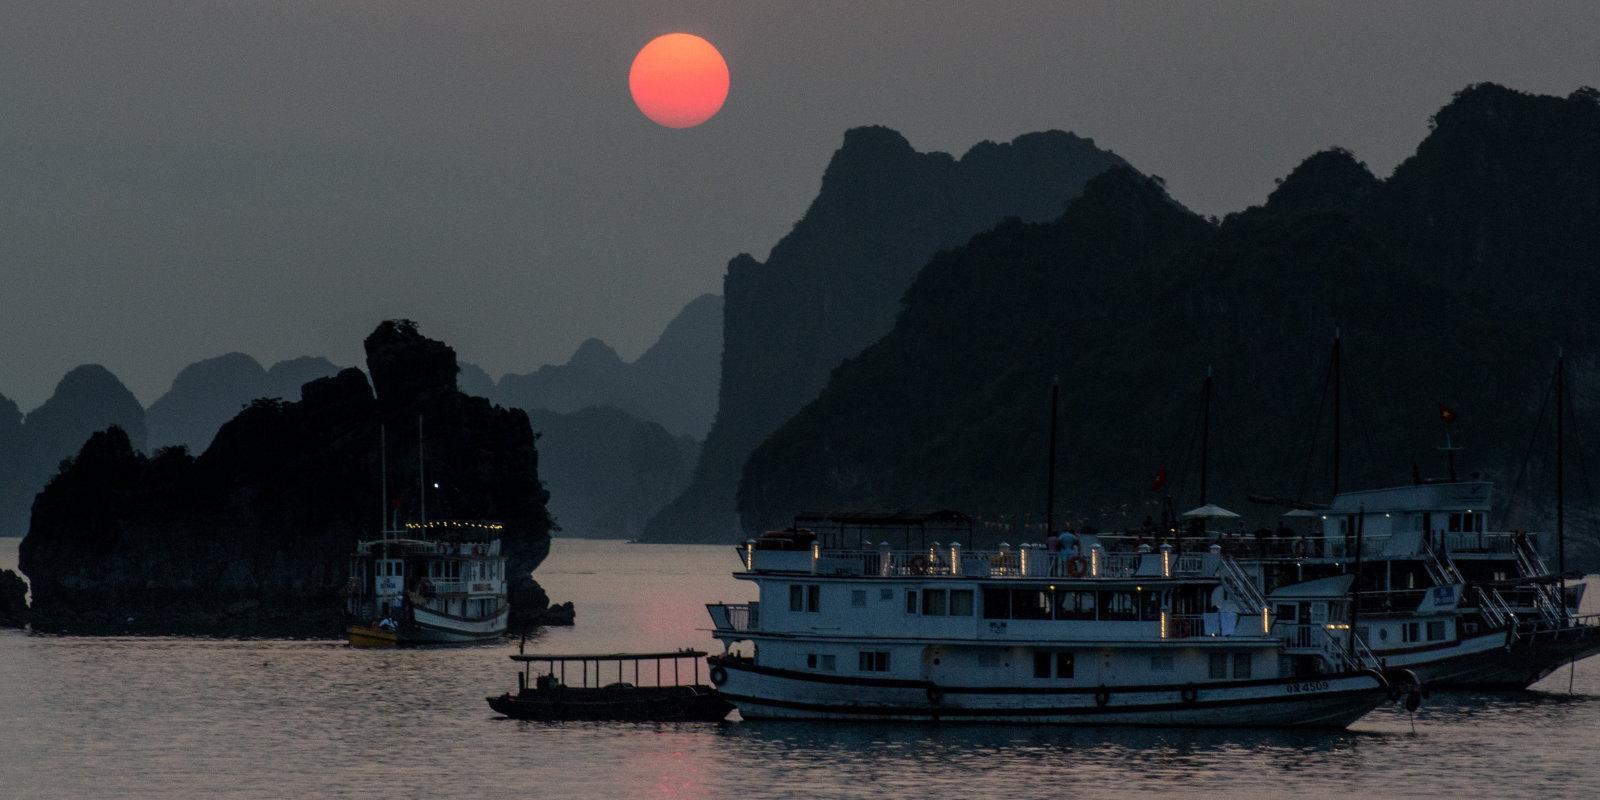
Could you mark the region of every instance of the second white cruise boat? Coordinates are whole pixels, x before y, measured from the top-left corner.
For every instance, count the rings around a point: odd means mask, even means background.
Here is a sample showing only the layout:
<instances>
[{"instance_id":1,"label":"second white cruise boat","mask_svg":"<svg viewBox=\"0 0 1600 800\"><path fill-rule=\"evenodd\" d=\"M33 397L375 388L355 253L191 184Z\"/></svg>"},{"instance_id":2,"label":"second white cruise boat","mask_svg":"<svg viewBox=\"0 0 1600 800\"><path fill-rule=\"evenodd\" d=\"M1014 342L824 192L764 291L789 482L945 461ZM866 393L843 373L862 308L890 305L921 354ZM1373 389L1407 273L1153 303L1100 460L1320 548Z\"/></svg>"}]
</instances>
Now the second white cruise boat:
<instances>
[{"instance_id":1,"label":"second white cruise boat","mask_svg":"<svg viewBox=\"0 0 1600 800\"><path fill-rule=\"evenodd\" d=\"M1402 699L1413 709L1421 696L1415 678L1403 669L1384 673L1358 643L1338 634L1338 620L1308 628L1306 639L1293 644L1274 631L1270 607L1236 563L1216 549L1183 555L1169 548L1129 554L1049 552L1039 545L985 552L925 540L930 528L971 528L970 520L952 511L929 514L830 514L801 518L794 529L767 534L740 547L743 568L734 575L759 586L759 602L707 606L725 653L710 658L712 681L746 719L775 718L986 721L1183 726L1346 726L1380 705ZM846 546L846 530L856 535L903 530L902 549L887 544ZM801 524L833 525L819 535Z\"/></svg>"}]
</instances>

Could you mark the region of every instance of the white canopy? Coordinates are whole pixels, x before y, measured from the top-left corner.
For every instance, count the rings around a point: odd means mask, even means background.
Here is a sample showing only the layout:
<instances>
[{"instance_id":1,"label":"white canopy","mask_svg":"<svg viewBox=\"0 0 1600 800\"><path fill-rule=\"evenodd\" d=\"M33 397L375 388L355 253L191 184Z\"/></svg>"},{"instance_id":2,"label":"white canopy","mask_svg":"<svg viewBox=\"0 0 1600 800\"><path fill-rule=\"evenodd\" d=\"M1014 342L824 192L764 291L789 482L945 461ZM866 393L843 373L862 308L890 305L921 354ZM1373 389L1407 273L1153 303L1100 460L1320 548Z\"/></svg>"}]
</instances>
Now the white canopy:
<instances>
[{"instance_id":1,"label":"white canopy","mask_svg":"<svg viewBox=\"0 0 1600 800\"><path fill-rule=\"evenodd\" d=\"M1184 518L1238 518L1240 515L1223 508L1214 504L1209 504L1184 512L1180 516Z\"/></svg>"}]
</instances>

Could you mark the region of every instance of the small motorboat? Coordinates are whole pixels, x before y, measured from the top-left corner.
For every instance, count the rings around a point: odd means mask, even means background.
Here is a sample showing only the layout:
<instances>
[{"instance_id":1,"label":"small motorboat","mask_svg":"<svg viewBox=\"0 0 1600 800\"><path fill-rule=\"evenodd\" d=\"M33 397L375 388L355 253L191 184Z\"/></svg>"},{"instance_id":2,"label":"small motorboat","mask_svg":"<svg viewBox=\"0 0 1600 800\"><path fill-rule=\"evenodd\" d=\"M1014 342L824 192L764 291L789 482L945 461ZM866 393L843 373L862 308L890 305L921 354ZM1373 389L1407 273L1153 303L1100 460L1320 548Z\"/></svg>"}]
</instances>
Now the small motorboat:
<instances>
[{"instance_id":1,"label":"small motorboat","mask_svg":"<svg viewBox=\"0 0 1600 800\"><path fill-rule=\"evenodd\" d=\"M665 653L624 653L597 655L539 655L519 653L509 658L524 665L518 676L519 691L485 698L492 709L506 717L523 720L720 721L734 708L710 686L700 684L700 663L707 655L705 651L683 650ZM683 683L685 677L684 660L692 662L693 675L691 683ZM544 671L534 673L535 664L545 665ZM653 670L641 666L643 662L653 662ZM569 685L569 672L576 683ZM631 661L631 676L626 672ZM605 680L614 674L616 681Z\"/></svg>"},{"instance_id":2,"label":"small motorboat","mask_svg":"<svg viewBox=\"0 0 1600 800\"><path fill-rule=\"evenodd\" d=\"M349 644L354 647L372 648L397 646L399 638L397 629L394 625L386 626L379 624L355 624L348 627L347 632Z\"/></svg>"}]
</instances>

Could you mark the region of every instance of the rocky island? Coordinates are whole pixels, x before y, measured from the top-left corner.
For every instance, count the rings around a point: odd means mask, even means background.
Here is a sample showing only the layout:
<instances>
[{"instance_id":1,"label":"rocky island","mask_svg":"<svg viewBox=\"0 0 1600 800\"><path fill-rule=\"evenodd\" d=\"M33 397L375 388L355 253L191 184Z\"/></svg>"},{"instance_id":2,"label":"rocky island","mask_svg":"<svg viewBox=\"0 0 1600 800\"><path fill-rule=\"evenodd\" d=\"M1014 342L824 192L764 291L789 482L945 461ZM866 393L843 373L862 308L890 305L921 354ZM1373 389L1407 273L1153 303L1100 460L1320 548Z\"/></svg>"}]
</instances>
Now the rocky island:
<instances>
[{"instance_id":1,"label":"rocky island","mask_svg":"<svg viewBox=\"0 0 1600 800\"><path fill-rule=\"evenodd\" d=\"M82 633L163 633L318 637L339 635L348 557L356 540L377 535L380 506L380 430L387 428L389 486L410 489L390 496L403 517L419 506L417 438L418 417L426 421L427 508L430 518L490 518L502 522L514 627L571 622L572 605L553 606L530 574L548 553L551 527L533 433L526 413L464 394L457 387L458 366L454 349L420 334L412 321L384 321L364 342L369 375L352 368L305 384L300 402L257 400L224 425L198 457L177 446L142 455L121 427L98 431L55 475L33 503L30 531L20 546L20 566L33 588L30 620L36 630Z\"/></svg>"}]
</instances>

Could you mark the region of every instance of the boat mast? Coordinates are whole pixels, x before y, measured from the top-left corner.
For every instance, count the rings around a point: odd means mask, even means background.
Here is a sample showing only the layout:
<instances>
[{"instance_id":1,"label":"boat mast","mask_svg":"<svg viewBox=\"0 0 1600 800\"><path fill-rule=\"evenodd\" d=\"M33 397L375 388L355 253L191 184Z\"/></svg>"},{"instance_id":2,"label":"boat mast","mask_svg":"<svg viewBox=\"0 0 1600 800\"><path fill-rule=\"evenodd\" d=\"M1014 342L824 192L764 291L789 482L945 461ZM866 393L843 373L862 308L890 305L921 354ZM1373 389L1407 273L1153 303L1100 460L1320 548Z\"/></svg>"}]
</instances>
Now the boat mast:
<instances>
[{"instance_id":1,"label":"boat mast","mask_svg":"<svg viewBox=\"0 0 1600 800\"><path fill-rule=\"evenodd\" d=\"M1204 382L1204 405L1202 435L1201 470L1200 477L1200 500L1199 505L1203 507L1208 504L1208 459L1209 425L1211 407L1212 385L1212 370L1209 366Z\"/></svg>"},{"instance_id":2,"label":"boat mast","mask_svg":"<svg viewBox=\"0 0 1600 800\"><path fill-rule=\"evenodd\" d=\"M1332 494L1337 497L1340 487L1341 445L1341 332L1336 328L1332 354L1333 402L1333 461Z\"/></svg>"},{"instance_id":3,"label":"boat mast","mask_svg":"<svg viewBox=\"0 0 1600 800\"><path fill-rule=\"evenodd\" d=\"M1052 382L1047 482L1046 537L1055 533L1053 518L1056 478L1056 459L1057 415L1059 391L1059 376Z\"/></svg>"},{"instance_id":4,"label":"boat mast","mask_svg":"<svg viewBox=\"0 0 1600 800\"><path fill-rule=\"evenodd\" d=\"M384 426L380 424L380 535L386 538L389 527L388 514L386 467L386 431Z\"/></svg>"},{"instance_id":5,"label":"boat mast","mask_svg":"<svg viewBox=\"0 0 1600 800\"><path fill-rule=\"evenodd\" d=\"M1348 654L1351 661L1356 661L1356 645L1359 598L1358 589L1361 577L1362 559L1362 537L1365 513L1364 504L1359 507L1355 528L1355 557L1354 568L1350 590L1349 634L1347 642Z\"/></svg>"},{"instance_id":6,"label":"boat mast","mask_svg":"<svg viewBox=\"0 0 1600 800\"><path fill-rule=\"evenodd\" d=\"M421 523L425 527L427 522L426 505L425 453L423 434L423 418L419 414L418 421L419 480L421 493L420 510Z\"/></svg>"},{"instance_id":7,"label":"boat mast","mask_svg":"<svg viewBox=\"0 0 1600 800\"><path fill-rule=\"evenodd\" d=\"M1565 589L1564 526L1564 409L1565 403L1564 352L1558 349L1558 356L1555 379L1556 385L1556 529L1558 573L1559 601L1562 617L1566 617L1567 605Z\"/></svg>"}]
</instances>

